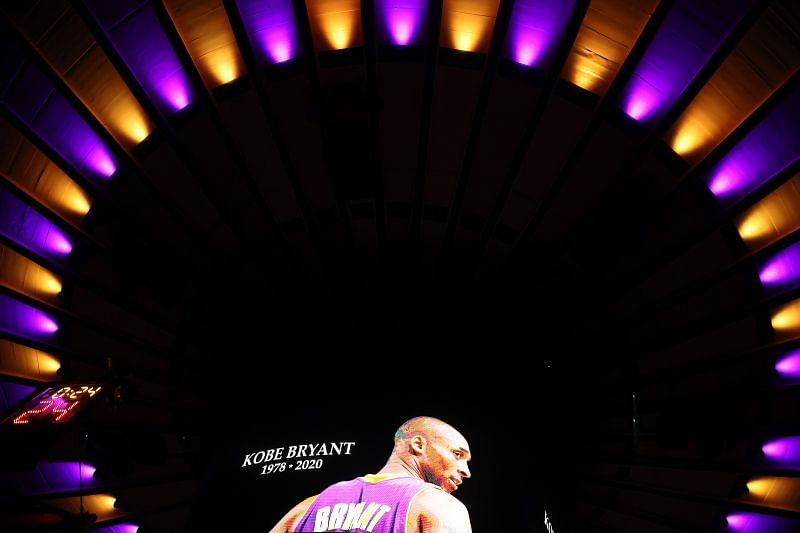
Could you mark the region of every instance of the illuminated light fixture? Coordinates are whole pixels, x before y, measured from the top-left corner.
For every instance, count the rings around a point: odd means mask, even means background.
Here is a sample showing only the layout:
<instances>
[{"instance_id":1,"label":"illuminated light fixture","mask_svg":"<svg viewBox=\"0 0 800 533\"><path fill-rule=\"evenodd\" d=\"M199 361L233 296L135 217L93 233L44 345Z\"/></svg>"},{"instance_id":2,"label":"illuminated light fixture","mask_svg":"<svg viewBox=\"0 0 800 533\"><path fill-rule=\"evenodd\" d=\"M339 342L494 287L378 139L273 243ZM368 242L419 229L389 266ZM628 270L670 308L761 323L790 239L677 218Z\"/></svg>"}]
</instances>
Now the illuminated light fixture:
<instances>
[{"instance_id":1,"label":"illuminated light fixture","mask_svg":"<svg viewBox=\"0 0 800 533\"><path fill-rule=\"evenodd\" d=\"M775 311L771 318L771 324L774 330L779 331L784 331L797 329L800 325L800 301L796 300L785 305Z\"/></svg>"},{"instance_id":2,"label":"illuminated light fixture","mask_svg":"<svg viewBox=\"0 0 800 533\"><path fill-rule=\"evenodd\" d=\"M140 529L138 525L131 523L119 523L115 525L92 529L92 533L137 533Z\"/></svg>"},{"instance_id":3,"label":"illuminated light fixture","mask_svg":"<svg viewBox=\"0 0 800 533\"><path fill-rule=\"evenodd\" d=\"M494 27L500 0L445 0L443 8L441 32L441 46L467 52L487 53L489 44Z\"/></svg>"},{"instance_id":4,"label":"illuminated light fixture","mask_svg":"<svg viewBox=\"0 0 800 533\"><path fill-rule=\"evenodd\" d=\"M572 81L578 86L591 92L599 82L602 81L602 75L598 73L590 59L581 62L576 66Z\"/></svg>"},{"instance_id":5,"label":"illuminated light fixture","mask_svg":"<svg viewBox=\"0 0 800 533\"><path fill-rule=\"evenodd\" d=\"M792 437L783 437L771 440L764 444L761 448L767 461L772 464L777 464L794 468L800 468L800 436L794 436Z\"/></svg>"},{"instance_id":6,"label":"illuminated light fixture","mask_svg":"<svg viewBox=\"0 0 800 533\"><path fill-rule=\"evenodd\" d=\"M625 113L638 122L648 122L659 119L675 102L750 7L750 0L740 0L728 2L725 10L719 11L715 5L691 0L676 0L664 19L635 68L626 87L622 91L620 103ZM714 20L714 24L697 24L694 20Z\"/></svg>"},{"instance_id":7,"label":"illuminated light fixture","mask_svg":"<svg viewBox=\"0 0 800 533\"><path fill-rule=\"evenodd\" d=\"M748 512L737 512L726 515L727 530L739 533L787 533L798 530L798 521L786 517Z\"/></svg>"},{"instance_id":8,"label":"illuminated light fixture","mask_svg":"<svg viewBox=\"0 0 800 533\"><path fill-rule=\"evenodd\" d=\"M800 283L800 242L793 244L777 253L770 258L763 264L759 270L759 279L764 286L783 286Z\"/></svg>"},{"instance_id":9,"label":"illuminated light fixture","mask_svg":"<svg viewBox=\"0 0 800 533\"><path fill-rule=\"evenodd\" d=\"M23 122L34 131L36 135L70 164L89 177L106 180L116 172L116 165L107 146L103 142L98 134L85 120L78 110L67 99L40 68L34 62L28 61L4 91L2 98L4 105ZM33 105L40 106L33 116L29 109Z\"/></svg>"},{"instance_id":10,"label":"illuminated light fixture","mask_svg":"<svg viewBox=\"0 0 800 533\"><path fill-rule=\"evenodd\" d=\"M92 148L86 158L87 163L99 174L106 178L110 178L116 171L116 166L107 148L99 143Z\"/></svg>"},{"instance_id":11,"label":"illuminated light fixture","mask_svg":"<svg viewBox=\"0 0 800 533\"><path fill-rule=\"evenodd\" d=\"M87 214L91 210L91 205L87 196L79 187L75 186L76 187L70 187L70 190L66 193L63 201L63 205L72 212L82 216Z\"/></svg>"},{"instance_id":12,"label":"illuminated light fixture","mask_svg":"<svg viewBox=\"0 0 800 533\"><path fill-rule=\"evenodd\" d=\"M227 84L241 76L236 60L235 51L230 46L226 46L204 56L204 61L219 85Z\"/></svg>"},{"instance_id":13,"label":"illuminated light fixture","mask_svg":"<svg viewBox=\"0 0 800 533\"><path fill-rule=\"evenodd\" d=\"M800 148L794 143L786 140L800 137L800 90L795 90L784 99L717 162L710 172L706 180L706 184L716 197L727 205L737 202L774 177L796 160L800 154Z\"/></svg>"},{"instance_id":14,"label":"illuminated light fixture","mask_svg":"<svg viewBox=\"0 0 800 533\"><path fill-rule=\"evenodd\" d=\"M747 241L757 240L776 231L776 230L765 209L758 209L757 205L756 208L751 210L739 223L737 227L738 232L743 239Z\"/></svg>"},{"instance_id":15,"label":"illuminated light fixture","mask_svg":"<svg viewBox=\"0 0 800 533\"><path fill-rule=\"evenodd\" d=\"M74 247L63 231L42 215L26 204L17 197L4 190L0 189L0 232L21 245L40 254L61 258L70 254Z\"/></svg>"},{"instance_id":16,"label":"illuminated light fixture","mask_svg":"<svg viewBox=\"0 0 800 533\"><path fill-rule=\"evenodd\" d=\"M789 353L776 362L775 367L776 370L781 376L789 378L800 378L800 349Z\"/></svg>"},{"instance_id":17,"label":"illuminated light fixture","mask_svg":"<svg viewBox=\"0 0 800 533\"><path fill-rule=\"evenodd\" d=\"M184 74L181 72L165 76L157 85L157 89L161 96L169 105L172 111L179 111L187 107L190 102L190 98L188 84Z\"/></svg>"},{"instance_id":18,"label":"illuminated light fixture","mask_svg":"<svg viewBox=\"0 0 800 533\"><path fill-rule=\"evenodd\" d=\"M153 102L163 114L170 114L186 108L193 99L190 82L152 6L148 3L140 3L136 9L132 10L129 4L122 2L105 2L98 0L83 0L111 41L114 47L134 76Z\"/></svg>"},{"instance_id":19,"label":"illuminated light fixture","mask_svg":"<svg viewBox=\"0 0 800 533\"><path fill-rule=\"evenodd\" d=\"M25 336L32 336L36 337L53 335L59 328L57 322L48 314L36 308L16 300L4 294L0 294L0 329L9 333Z\"/></svg>"},{"instance_id":20,"label":"illuminated light fixture","mask_svg":"<svg viewBox=\"0 0 800 533\"><path fill-rule=\"evenodd\" d=\"M47 295L55 296L62 292L62 282L51 272L36 264L34 268L28 269L26 279L37 290Z\"/></svg>"},{"instance_id":21,"label":"illuminated light fixture","mask_svg":"<svg viewBox=\"0 0 800 533\"><path fill-rule=\"evenodd\" d=\"M306 0L307 9L314 45L315 52L321 52L329 50L340 50L361 46L361 13L359 0Z\"/></svg>"},{"instance_id":22,"label":"illuminated light fixture","mask_svg":"<svg viewBox=\"0 0 800 533\"><path fill-rule=\"evenodd\" d=\"M699 122L687 118L679 123L670 144L674 152L683 157L687 156L710 141L711 136L702 126Z\"/></svg>"},{"instance_id":23,"label":"illuminated light fixture","mask_svg":"<svg viewBox=\"0 0 800 533\"><path fill-rule=\"evenodd\" d=\"M750 494L759 498L764 498L768 496L774 484L775 480L774 478L768 478L754 478L748 481L746 485Z\"/></svg>"},{"instance_id":24,"label":"illuminated light fixture","mask_svg":"<svg viewBox=\"0 0 800 533\"><path fill-rule=\"evenodd\" d=\"M530 67L542 68L553 52L563 31L574 3L573 1L531 0L518 0L514 5L509 24L508 46L510 50L510 56L515 62Z\"/></svg>"},{"instance_id":25,"label":"illuminated light fixture","mask_svg":"<svg viewBox=\"0 0 800 533\"><path fill-rule=\"evenodd\" d=\"M378 0L376 10L384 27L384 31L392 45L401 46L408 46L418 41L426 17L428 0Z\"/></svg>"},{"instance_id":26,"label":"illuminated light fixture","mask_svg":"<svg viewBox=\"0 0 800 533\"><path fill-rule=\"evenodd\" d=\"M57 373L61 366L59 359L48 353L0 338L0 374L18 377L34 381L53 381L59 379Z\"/></svg>"},{"instance_id":27,"label":"illuminated light fixture","mask_svg":"<svg viewBox=\"0 0 800 533\"><path fill-rule=\"evenodd\" d=\"M300 47L295 18L291 0L237 0L237 5L243 22L252 42L257 44L256 51L260 53L260 58L271 64L282 63L294 58L297 54Z\"/></svg>"},{"instance_id":28,"label":"illuminated light fixture","mask_svg":"<svg viewBox=\"0 0 800 533\"><path fill-rule=\"evenodd\" d=\"M244 67L231 27L221 0L165 0L164 4L183 42L205 83L211 89L231 82L242 75Z\"/></svg>"},{"instance_id":29,"label":"illuminated light fixture","mask_svg":"<svg viewBox=\"0 0 800 533\"><path fill-rule=\"evenodd\" d=\"M356 22L356 15L352 12L340 12L336 13L330 13L320 19L323 32L329 43L331 48L335 50L350 48L355 31Z\"/></svg>"}]
</instances>

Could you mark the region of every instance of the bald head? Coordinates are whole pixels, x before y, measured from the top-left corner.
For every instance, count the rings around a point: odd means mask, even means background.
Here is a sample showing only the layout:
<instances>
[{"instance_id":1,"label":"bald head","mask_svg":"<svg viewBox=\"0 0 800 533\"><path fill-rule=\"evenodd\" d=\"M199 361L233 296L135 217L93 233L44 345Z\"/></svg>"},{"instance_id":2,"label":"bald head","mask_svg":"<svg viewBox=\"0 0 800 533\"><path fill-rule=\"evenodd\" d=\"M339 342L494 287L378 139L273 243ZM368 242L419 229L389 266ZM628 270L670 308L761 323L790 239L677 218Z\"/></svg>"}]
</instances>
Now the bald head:
<instances>
[{"instance_id":1,"label":"bald head","mask_svg":"<svg viewBox=\"0 0 800 533\"><path fill-rule=\"evenodd\" d=\"M444 421L433 417L419 416L404 422L395 433L395 444L392 456L415 469L422 479L439 486L448 493L456 489L466 477L471 477L466 463L472 458L467 441L462 434Z\"/></svg>"}]
</instances>

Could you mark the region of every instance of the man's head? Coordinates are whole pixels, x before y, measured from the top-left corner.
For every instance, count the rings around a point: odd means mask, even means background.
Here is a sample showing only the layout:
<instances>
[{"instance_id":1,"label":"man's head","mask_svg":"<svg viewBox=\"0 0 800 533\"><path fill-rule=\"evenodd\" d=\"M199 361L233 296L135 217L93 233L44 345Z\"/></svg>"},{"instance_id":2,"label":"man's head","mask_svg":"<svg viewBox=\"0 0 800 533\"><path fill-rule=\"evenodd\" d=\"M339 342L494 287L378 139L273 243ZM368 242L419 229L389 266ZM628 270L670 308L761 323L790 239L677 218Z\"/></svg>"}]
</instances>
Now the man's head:
<instances>
[{"instance_id":1,"label":"man's head","mask_svg":"<svg viewBox=\"0 0 800 533\"><path fill-rule=\"evenodd\" d=\"M450 425L438 419L430 417L415 417L402 424L395 434L395 447L393 453L405 461L410 461L418 467L425 480L439 486L448 493L454 492L464 479L471 476L467 463L471 458L468 444L465 438Z\"/></svg>"}]
</instances>

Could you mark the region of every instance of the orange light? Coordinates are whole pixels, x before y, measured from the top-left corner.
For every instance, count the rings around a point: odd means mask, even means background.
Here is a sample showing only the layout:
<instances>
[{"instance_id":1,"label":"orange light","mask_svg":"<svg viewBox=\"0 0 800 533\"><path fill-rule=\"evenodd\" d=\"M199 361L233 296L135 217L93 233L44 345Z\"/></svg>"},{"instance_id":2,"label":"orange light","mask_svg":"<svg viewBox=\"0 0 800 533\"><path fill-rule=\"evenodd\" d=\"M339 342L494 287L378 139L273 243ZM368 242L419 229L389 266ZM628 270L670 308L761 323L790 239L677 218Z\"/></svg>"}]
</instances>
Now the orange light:
<instances>
[{"instance_id":1,"label":"orange light","mask_svg":"<svg viewBox=\"0 0 800 533\"><path fill-rule=\"evenodd\" d=\"M58 379L57 373L61 366L60 361L54 355L5 340L0 338L0 373L7 375L19 377L36 381L53 381Z\"/></svg>"},{"instance_id":2,"label":"orange light","mask_svg":"<svg viewBox=\"0 0 800 533\"><path fill-rule=\"evenodd\" d=\"M759 209L757 208L752 210L742 218L737 226L737 229L741 237L746 241L757 240L776 231L765 209Z\"/></svg>"},{"instance_id":3,"label":"orange light","mask_svg":"<svg viewBox=\"0 0 800 533\"><path fill-rule=\"evenodd\" d=\"M54 275L53 273L37 264L32 264L26 271L25 285L29 288L49 296L54 296L59 294L62 290L62 284L59 278Z\"/></svg>"},{"instance_id":4,"label":"orange light","mask_svg":"<svg viewBox=\"0 0 800 533\"><path fill-rule=\"evenodd\" d=\"M697 115L686 117L679 121L673 129L674 130L670 142L672 148L679 156L686 157L701 147L709 143L711 139L711 135L703 126L703 122L699 121Z\"/></svg>"},{"instance_id":5,"label":"orange light","mask_svg":"<svg viewBox=\"0 0 800 533\"><path fill-rule=\"evenodd\" d=\"M454 49L467 52L487 52L495 22L495 18L499 2L494 0L485 1L471 0L445 0L442 22L442 45Z\"/></svg>"},{"instance_id":6,"label":"orange light","mask_svg":"<svg viewBox=\"0 0 800 533\"><path fill-rule=\"evenodd\" d=\"M775 310L772 315L771 320L771 324L774 330L781 332L784 332L800 328L800 300L795 300Z\"/></svg>"},{"instance_id":7,"label":"orange light","mask_svg":"<svg viewBox=\"0 0 800 533\"><path fill-rule=\"evenodd\" d=\"M230 82L241 76L236 59L236 51L231 44L217 49L207 54L202 58L202 62L214 77L218 85L222 85Z\"/></svg>"},{"instance_id":8,"label":"orange light","mask_svg":"<svg viewBox=\"0 0 800 533\"><path fill-rule=\"evenodd\" d=\"M136 145L142 142L152 132L152 127L143 111L136 102L127 102L127 103L114 106L113 110L109 113L109 119L111 128L116 130L130 142Z\"/></svg>"},{"instance_id":9,"label":"orange light","mask_svg":"<svg viewBox=\"0 0 800 533\"><path fill-rule=\"evenodd\" d=\"M319 15L319 22L323 32L331 48L335 50L349 48L352 42L357 18L354 12L347 11L322 14Z\"/></svg>"}]
</instances>

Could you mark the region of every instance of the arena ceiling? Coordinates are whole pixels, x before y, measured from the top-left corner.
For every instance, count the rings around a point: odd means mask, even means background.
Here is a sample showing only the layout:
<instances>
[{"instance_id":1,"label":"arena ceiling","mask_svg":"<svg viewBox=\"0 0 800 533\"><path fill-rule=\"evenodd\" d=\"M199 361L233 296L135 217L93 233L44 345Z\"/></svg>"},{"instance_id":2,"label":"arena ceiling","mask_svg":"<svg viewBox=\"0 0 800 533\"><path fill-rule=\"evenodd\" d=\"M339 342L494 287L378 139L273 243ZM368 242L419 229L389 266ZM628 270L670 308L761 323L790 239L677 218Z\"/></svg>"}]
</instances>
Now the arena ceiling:
<instances>
[{"instance_id":1,"label":"arena ceiling","mask_svg":"<svg viewBox=\"0 0 800 533\"><path fill-rule=\"evenodd\" d=\"M799 4L792 0L41 0L8 0L0 5L0 403L5 417L49 385L102 384L104 390L72 419L28 430L7 417L0 427L2 528L47 531L267 530L314 480L296 477L282 485L237 472L239 454L254 446L309 435L381 443L409 415L438 413L472 429L476 475L462 491L476 531L542 530L530 499L547 508L557 531L797 531L800 526L800 178ZM350 475L344 463L325 475Z\"/></svg>"}]
</instances>

